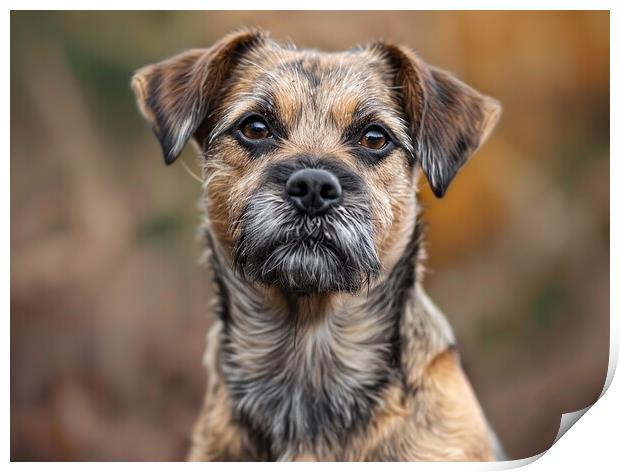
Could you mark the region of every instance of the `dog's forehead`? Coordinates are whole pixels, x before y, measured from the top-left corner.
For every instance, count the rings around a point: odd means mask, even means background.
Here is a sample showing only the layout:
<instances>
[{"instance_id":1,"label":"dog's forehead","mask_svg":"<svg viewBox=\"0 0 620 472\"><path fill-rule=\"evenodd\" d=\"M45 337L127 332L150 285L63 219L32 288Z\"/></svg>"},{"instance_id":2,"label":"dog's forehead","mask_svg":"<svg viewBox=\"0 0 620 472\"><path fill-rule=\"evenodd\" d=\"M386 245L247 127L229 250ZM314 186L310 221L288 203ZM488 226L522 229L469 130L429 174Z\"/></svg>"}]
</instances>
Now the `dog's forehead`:
<instances>
[{"instance_id":1,"label":"dog's forehead","mask_svg":"<svg viewBox=\"0 0 620 472\"><path fill-rule=\"evenodd\" d=\"M375 119L399 130L403 125L402 115L391 84L388 67L379 57L363 50L356 50L334 53L278 47L268 47L254 50L242 60L224 102L226 106L223 120L228 124L254 109L258 105L273 108L285 123L292 128L305 127L343 129L362 114L372 115Z\"/></svg>"},{"instance_id":2,"label":"dog's forehead","mask_svg":"<svg viewBox=\"0 0 620 472\"><path fill-rule=\"evenodd\" d=\"M384 64L375 56L364 50L353 50L342 52L330 53L314 50L278 48L262 48L255 51L242 62L243 71L251 78L255 85L273 89L284 88L291 92L301 94L311 91L316 92L329 91L343 95L374 91L376 93L387 94Z\"/></svg>"}]
</instances>

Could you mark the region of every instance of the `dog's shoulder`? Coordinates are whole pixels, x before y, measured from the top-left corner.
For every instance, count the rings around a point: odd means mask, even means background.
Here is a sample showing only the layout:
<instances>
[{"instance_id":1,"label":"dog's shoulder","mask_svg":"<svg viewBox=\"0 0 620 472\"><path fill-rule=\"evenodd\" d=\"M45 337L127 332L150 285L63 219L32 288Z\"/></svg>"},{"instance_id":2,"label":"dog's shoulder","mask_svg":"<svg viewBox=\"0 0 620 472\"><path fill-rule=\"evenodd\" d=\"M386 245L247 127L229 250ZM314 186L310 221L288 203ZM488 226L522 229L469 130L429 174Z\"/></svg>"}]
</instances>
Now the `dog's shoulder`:
<instances>
[{"instance_id":1,"label":"dog's shoulder","mask_svg":"<svg viewBox=\"0 0 620 472\"><path fill-rule=\"evenodd\" d=\"M440 354L433 359L427 368L421 382L421 390L424 397L418 406L427 411L427 418L432 426L428 429L434 433L429 436L429 442L438 447L440 444L454 455L454 460L493 460L494 456L492 436L486 419L472 387L461 366L460 357L457 351L453 348ZM433 450L432 446L425 450Z\"/></svg>"},{"instance_id":2,"label":"dog's shoulder","mask_svg":"<svg viewBox=\"0 0 620 472\"><path fill-rule=\"evenodd\" d=\"M493 435L471 385L463 369L452 329L446 317L418 284L413 304L406 309L402 320L403 340L403 365L406 381L410 387L406 402L408 413L395 423L394 433L387 442L396 440L402 443L402 453L408 456L408 460L436 460L442 458L452 460L491 460L494 455Z\"/></svg>"},{"instance_id":3,"label":"dog's shoulder","mask_svg":"<svg viewBox=\"0 0 620 472\"><path fill-rule=\"evenodd\" d=\"M411 392L394 386L385 392L383 407L376 414L374 420L361 436L352 441L344 457L349 460L392 461L431 461L440 460L463 461L479 461L494 460L496 454L493 436L471 386L462 369L457 351L453 348L448 348L428 362Z\"/></svg>"},{"instance_id":4,"label":"dog's shoulder","mask_svg":"<svg viewBox=\"0 0 620 472\"><path fill-rule=\"evenodd\" d=\"M347 459L378 461L431 461L440 460L463 461L478 461L495 460L495 450L493 436L471 386L462 370L458 353L454 348L449 348L436 356L426 365L413 391L391 388L384 397L385 405L376 416L372 424L347 452Z\"/></svg>"}]
</instances>

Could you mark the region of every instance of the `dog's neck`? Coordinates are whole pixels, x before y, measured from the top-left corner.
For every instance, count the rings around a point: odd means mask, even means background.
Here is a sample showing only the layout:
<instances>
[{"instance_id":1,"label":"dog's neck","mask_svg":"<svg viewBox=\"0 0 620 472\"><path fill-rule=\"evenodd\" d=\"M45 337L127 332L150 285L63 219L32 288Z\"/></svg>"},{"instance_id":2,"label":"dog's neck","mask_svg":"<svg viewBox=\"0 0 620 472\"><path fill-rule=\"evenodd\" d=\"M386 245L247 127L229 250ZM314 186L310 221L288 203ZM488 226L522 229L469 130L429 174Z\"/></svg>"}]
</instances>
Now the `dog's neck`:
<instances>
[{"instance_id":1,"label":"dog's neck","mask_svg":"<svg viewBox=\"0 0 620 472\"><path fill-rule=\"evenodd\" d=\"M414 226L397 263L374 284L356 294L336 294L320 297L287 297L277 291L258 288L238 277L213 238L209 236L214 274L219 290L218 308L223 327L221 345L222 373L227 382L237 419L267 444L271 454L280 458L293 456L311 448L330 448L331 444L342 441L350 430L366 423L379 403L382 390L397 382L409 388L415 388L415 371L421 367L412 364L428 356L431 351L445 347L447 337L434 335L438 327L427 325L438 322L415 315L417 294L416 282L419 278L422 226L418 221ZM403 355L402 349L420 350ZM402 358L410 365L402 365Z\"/></svg>"}]
</instances>

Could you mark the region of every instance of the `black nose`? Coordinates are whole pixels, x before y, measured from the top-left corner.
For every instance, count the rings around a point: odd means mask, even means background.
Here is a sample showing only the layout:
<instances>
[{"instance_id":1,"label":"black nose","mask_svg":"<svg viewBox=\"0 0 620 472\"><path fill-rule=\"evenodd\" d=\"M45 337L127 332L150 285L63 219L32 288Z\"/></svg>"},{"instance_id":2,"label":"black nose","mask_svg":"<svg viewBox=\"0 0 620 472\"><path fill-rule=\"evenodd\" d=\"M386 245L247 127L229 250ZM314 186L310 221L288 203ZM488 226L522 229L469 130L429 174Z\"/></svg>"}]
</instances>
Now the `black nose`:
<instances>
[{"instance_id":1,"label":"black nose","mask_svg":"<svg viewBox=\"0 0 620 472\"><path fill-rule=\"evenodd\" d=\"M343 190L337 177L328 171L320 169L302 169L293 173L288 179L286 183L286 191L288 195L300 211L311 216L319 215L325 212L333 205L339 201Z\"/></svg>"}]
</instances>

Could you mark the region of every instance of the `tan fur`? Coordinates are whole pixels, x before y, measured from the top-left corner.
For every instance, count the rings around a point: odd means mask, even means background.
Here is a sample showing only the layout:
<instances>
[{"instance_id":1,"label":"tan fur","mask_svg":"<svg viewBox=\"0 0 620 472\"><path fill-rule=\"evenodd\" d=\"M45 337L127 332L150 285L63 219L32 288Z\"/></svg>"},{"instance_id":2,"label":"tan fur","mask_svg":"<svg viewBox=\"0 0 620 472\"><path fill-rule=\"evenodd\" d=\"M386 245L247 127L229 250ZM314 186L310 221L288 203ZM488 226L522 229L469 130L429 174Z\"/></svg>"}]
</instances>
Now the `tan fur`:
<instances>
[{"instance_id":1,"label":"tan fur","mask_svg":"<svg viewBox=\"0 0 620 472\"><path fill-rule=\"evenodd\" d=\"M228 299L226 338L236 348L233 354L223 348L225 321L217 319L209 332L205 362L208 373L207 395L194 432L189 460L356 460L494 460L493 437L474 394L462 370L449 324L421 287L423 249L409 253L417 233L417 169L421 167L438 197L442 195L462 164L483 143L499 117L499 105L441 70L430 67L408 48L381 43L342 53L324 53L283 46L269 39L265 33L248 30L231 34L210 48L191 51L137 71L132 83L141 110L160 140L167 164L174 161L189 138L193 138L202 152L206 233L209 237L215 274ZM290 162L302 155L332 160L361 178L365 185L373 228L372 239L381 267L380 273L358 292L317 293L296 301L295 321L291 323L290 296L275 286L240 279L233 268L234 248L244 232L244 211L263 186L266 172L276 164ZM276 361L301 393L308 389L343 399L342 391L368 385L369 420L357 427L354 417L342 438L321 434L265 446L264 437L237 408L223 358L227 354L243 375L270 380L283 372L264 370ZM374 119L389 128L400 144L379 162L369 164L356 156L342 137L363 107L371 108ZM286 125L288 135L278 146L256 158L229 131L241 118L266 104L278 111L278 119ZM385 385L378 383L384 370L394 342L398 348L398 377L390 377ZM392 276L409 263L416 268L410 285ZM390 302L404 298L395 324ZM380 292L391 287L394 293Z\"/></svg>"}]
</instances>

